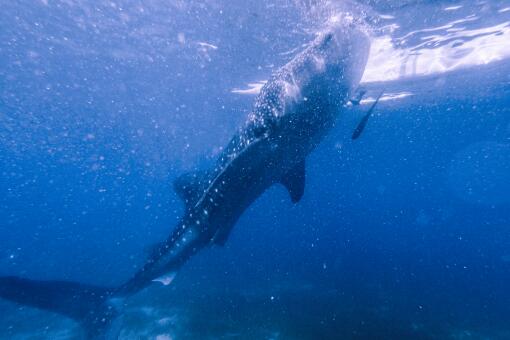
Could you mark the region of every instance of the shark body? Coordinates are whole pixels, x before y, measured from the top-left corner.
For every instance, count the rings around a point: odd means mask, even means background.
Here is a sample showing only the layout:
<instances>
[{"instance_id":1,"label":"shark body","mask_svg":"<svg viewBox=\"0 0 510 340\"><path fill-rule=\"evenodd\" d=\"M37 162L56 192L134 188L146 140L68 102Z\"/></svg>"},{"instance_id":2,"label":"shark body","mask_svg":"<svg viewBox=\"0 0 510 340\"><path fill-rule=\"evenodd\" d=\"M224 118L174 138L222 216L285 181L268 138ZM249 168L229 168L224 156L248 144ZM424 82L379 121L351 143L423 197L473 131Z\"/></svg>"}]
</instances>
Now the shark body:
<instances>
[{"instance_id":1,"label":"shark body","mask_svg":"<svg viewBox=\"0 0 510 340\"><path fill-rule=\"evenodd\" d=\"M304 193L305 183L305 159L329 131L357 87L364 71L369 52L369 40L365 32L351 22L336 22L329 25L300 53L285 65L275 72L259 93L254 106L245 123L230 141L212 168L206 171L182 175L174 183L174 188L185 204L185 213L168 238L154 248L145 264L133 277L120 287L110 288L95 287L77 283L56 281L39 281L13 277L0 277L0 296L13 301L60 313L80 321L86 330L89 338L105 338L112 335L112 326L120 313L113 301L134 294L156 281L169 284L178 270L189 258L202 249L214 244L223 245L239 217L262 193L274 184L281 183L288 189L292 202L298 202Z\"/></svg>"},{"instance_id":2,"label":"shark body","mask_svg":"<svg viewBox=\"0 0 510 340\"><path fill-rule=\"evenodd\" d=\"M369 45L367 36L353 26L337 24L322 33L303 51L287 64L278 70L263 87L245 124L232 139L218 159L215 167L208 171L183 175L174 182L174 188L185 203L185 214L169 238L157 246L144 267L122 288L129 292L147 284L156 278L163 283L169 283L178 269L194 253L211 244L223 245L239 217L265 190L277 183L283 184L288 190L293 202L298 202L304 193L305 181L305 158L314 149L333 126L337 117L359 83L368 57Z\"/></svg>"}]
</instances>

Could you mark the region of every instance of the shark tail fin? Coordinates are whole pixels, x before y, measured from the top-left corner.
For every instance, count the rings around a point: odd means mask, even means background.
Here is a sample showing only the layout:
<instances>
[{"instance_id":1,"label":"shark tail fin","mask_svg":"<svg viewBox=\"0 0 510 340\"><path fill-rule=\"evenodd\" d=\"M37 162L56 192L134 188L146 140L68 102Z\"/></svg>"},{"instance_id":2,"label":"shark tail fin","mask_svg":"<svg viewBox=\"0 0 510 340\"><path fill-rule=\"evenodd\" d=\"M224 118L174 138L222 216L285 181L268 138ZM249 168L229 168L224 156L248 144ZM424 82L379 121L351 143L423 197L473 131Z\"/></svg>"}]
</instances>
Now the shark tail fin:
<instances>
[{"instance_id":1,"label":"shark tail fin","mask_svg":"<svg viewBox=\"0 0 510 340\"><path fill-rule=\"evenodd\" d=\"M83 327L87 339L117 339L120 332L120 313L112 298L114 289L64 281L44 281L32 280L10 276L0 278L0 297L13 302L64 315L77 321Z\"/></svg>"}]
</instances>

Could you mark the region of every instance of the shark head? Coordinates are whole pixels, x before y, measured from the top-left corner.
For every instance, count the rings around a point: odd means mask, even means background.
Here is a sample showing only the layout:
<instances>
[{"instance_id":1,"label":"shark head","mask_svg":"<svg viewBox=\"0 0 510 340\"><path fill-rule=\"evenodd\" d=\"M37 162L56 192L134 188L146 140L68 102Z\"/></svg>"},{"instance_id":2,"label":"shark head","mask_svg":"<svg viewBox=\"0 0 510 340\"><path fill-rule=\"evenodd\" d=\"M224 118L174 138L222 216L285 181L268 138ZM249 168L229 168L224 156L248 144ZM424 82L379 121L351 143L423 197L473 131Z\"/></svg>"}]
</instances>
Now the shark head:
<instances>
[{"instance_id":1,"label":"shark head","mask_svg":"<svg viewBox=\"0 0 510 340\"><path fill-rule=\"evenodd\" d=\"M328 95L338 101L346 100L357 87L360 81L368 59L370 44L368 36L362 26L344 17L332 20L318 33L316 37L295 61L289 64L292 79L290 89L287 93L291 97L300 99Z\"/></svg>"},{"instance_id":2,"label":"shark head","mask_svg":"<svg viewBox=\"0 0 510 340\"><path fill-rule=\"evenodd\" d=\"M370 42L367 34L361 25L353 22L346 17L332 19L321 32L319 32L309 48L309 67L315 67L315 71L314 76L310 77L309 86L319 86L319 91L345 96L349 96L358 85L360 81L367 62L370 49ZM304 91L307 84L303 84Z\"/></svg>"},{"instance_id":3,"label":"shark head","mask_svg":"<svg viewBox=\"0 0 510 340\"><path fill-rule=\"evenodd\" d=\"M308 45L305 49L286 65L282 69L275 78L282 90L280 110L273 110L281 114L274 134L278 139L285 135L291 146L285 153L300 155L305 155L317 145L334 123L338 114L357 88L363 74L368 59L370 44L368 36L361 25L351 20L338 20L330 22ZM266 87L266 91L261 93L262 99L266 96L272 99L270 90L275 87L270 82ZM264 104L272 103L267 100L259 100Z\"/></svg>"}]
</instances>

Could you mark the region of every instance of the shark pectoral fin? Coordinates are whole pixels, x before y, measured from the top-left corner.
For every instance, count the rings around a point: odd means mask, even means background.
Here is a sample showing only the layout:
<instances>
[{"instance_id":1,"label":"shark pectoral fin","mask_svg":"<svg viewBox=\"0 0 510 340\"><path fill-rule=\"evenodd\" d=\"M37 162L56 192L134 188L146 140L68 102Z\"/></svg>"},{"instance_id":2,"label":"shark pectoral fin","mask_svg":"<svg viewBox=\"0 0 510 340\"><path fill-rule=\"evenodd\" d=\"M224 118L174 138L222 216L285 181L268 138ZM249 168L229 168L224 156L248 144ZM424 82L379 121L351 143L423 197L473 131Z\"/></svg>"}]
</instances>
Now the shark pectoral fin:
<instances>
[{"instance_id":1,"label":"shark pectoral fin","mask_svg":"<svg viewBox=\"0 0 510 340\"><path fill-rule=\"evenodd\" d=\"M178 195L185 203L188 209L189 205L196 201L200 195L202 191L202 185L201 183L206 176L203 172L193 172L189 173L186 173L178 177L174 180L173 185L174 189Z\"/></svg>"},{"instance_id":2,"label":"shark pectoral fin","mask_svg":"<svg viewBox=\"0 0 510 340\"><path fill-rule=\"evenodd\" d=\"M293 203L299 202L302 197L304 193L305 183L305 162L304 160L298 164L281 179L281 183L286 187L290 195L290 197Z\"/></svg>"},{"instance_id":3,"label":"shark pectoral fin","mask_svg":"<svg viewBox=\"0 0 510 340\"><path fill-rule=\"evenodd\" d=\"M364 129L368 121L368 120L372 114L374 109L377 104L383 93L383 91L381 91L381 92L376 99L366 114L365 114L360 122L354 131L352 135L352 139L354 140L356 139L360 136Z\"/></svg>"},{"instance_id":4,"label":"shark pectoral fin","mask_svg":"<svg viewBox=\"0 0 510 340\"><path fill-rule=\"evenodd\" d=\"M211 241L214 244L218 246L223 246L225 245L227 240L230 233L230 229L224 228L220 228L215 234Z\"/></svg>"},{"instance_id":5,"label":"shark pectoral fin","mask_svg":"<svg viewBox=\"0 0 510 340\"><path fill-rule=\"evenodd\" d=\"M175 278L177 273L175 272L171 272L164 275L153 280L151 281L155 282L159 282L165 286L166 286L170 285Z\"/></svg>"}]
</instances>

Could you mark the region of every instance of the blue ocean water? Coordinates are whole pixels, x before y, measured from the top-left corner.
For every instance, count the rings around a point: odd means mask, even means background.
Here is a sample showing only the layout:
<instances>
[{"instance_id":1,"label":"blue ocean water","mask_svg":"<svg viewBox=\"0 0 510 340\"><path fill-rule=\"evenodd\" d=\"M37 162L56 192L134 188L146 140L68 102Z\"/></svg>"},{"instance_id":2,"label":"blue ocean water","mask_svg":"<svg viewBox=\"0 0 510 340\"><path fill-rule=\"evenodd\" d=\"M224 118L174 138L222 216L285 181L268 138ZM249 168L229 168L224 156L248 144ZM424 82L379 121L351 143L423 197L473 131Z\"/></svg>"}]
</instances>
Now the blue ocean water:
<instances>
[{"instance_id":1,"label":"blue ocean water","mask_svg":"<svg viewBox=\"0 0 510 340\"><path fill-rule=\"evenodd\" d=\"M174 179L182 173L210 166L250 111L257 91L270 74L297 54L328 18L342 12L362 18L370 28L371 52L361 85L367 92L360 105L343 110L335 128L307 159L305 196L298 204L292 204L283 186L271 187L242 215L224 247L211 247L189 260L170 286L155 285L128 299L120 339L510 339L510 21L510 1L423 1L369 0L356 2L315 0L236 1L125 0L96 3L78 0L2 1L0 21L0 274L40 280L67 280L115 287L130 278L147 258L147 248L167 237L183 212L183 205L171 187ZM63 339L84 337L78 325L60 315L0 300L0 339ZM352 131L381 90L383 95L359 140L351 140Z\"/></svg>"}]
</instances>

